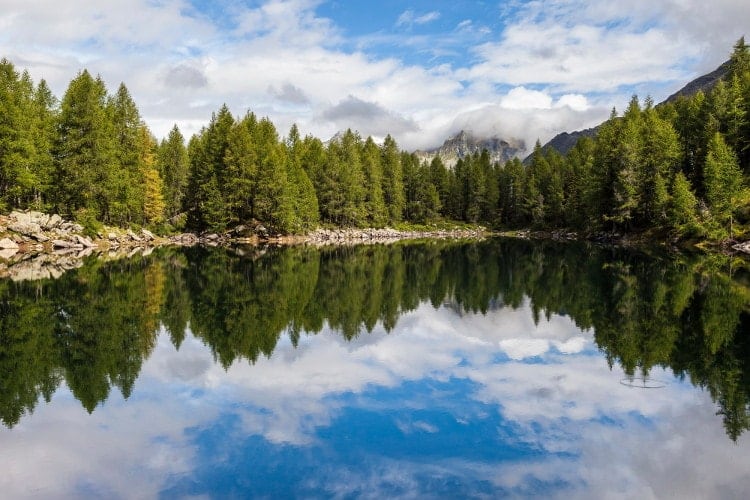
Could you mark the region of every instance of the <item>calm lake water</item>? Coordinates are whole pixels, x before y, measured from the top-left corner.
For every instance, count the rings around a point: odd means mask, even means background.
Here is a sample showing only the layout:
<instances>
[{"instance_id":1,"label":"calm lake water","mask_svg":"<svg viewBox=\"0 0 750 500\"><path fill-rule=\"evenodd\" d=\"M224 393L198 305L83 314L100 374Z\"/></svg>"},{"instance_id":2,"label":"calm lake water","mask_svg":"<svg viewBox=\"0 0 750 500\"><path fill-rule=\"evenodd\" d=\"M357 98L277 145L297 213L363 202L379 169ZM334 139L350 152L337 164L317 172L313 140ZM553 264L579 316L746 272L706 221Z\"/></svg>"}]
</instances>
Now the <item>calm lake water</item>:
<instances>
[{"instance_id":1,"label":"calm lake water","mask_svg":"<svg viewBox=\"0 0 750 500\"><path fill-rule=\"evenodd\" d=\"M432 243L328 249L164 249L149 256L108 263L94 259L57 280L0 284L0 496L7 498L287 498L495 497L596 498L748 498L750 491L750 289L747 268L722 257L670 257L575 244L566 245L499 239L476 244Z\"/></svg>"}]
</instances>

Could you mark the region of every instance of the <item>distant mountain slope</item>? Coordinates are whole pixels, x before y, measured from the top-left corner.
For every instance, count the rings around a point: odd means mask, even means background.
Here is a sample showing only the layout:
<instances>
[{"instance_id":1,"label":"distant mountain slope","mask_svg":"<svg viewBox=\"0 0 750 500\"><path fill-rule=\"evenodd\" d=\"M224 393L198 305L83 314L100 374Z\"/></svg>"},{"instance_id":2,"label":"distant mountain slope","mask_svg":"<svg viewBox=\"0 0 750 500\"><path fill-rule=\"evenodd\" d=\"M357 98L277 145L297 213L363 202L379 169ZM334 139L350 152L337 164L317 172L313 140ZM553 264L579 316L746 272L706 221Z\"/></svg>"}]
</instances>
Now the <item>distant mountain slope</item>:
<instances>
[{"instance_id":1,"label":"distant mountain slope","mask_svg":"<svg viewBox=\"0 0 750 500\"><path fill-rule=\"evenodd\" d=\"M681 96L688 97L694 95L699 91L707 91L714 87L718 81L726 75L728 71L730 62L726 61L715 70L710 73L701 76L693 80L656 106L672 102ZM599 126L592 128L568 133L564 132L555 136L542 147L545 151L551 148L564 155L568 153L580 138L585 137L595 137ZM524 164L530 161L531 154L524 159Z\"/></svg>"},{"instance_id":2,"label":"distant mountain slope","mask_svg":"<svg viewBox=\"0 0 750 500\"><path fill-rule=\"evenodd\" d=\"M671 102L682 96L688 97L694 95L699 91L707 91L714 87L718 81L724 77L728 73L729 69L730 61L726 61L715 70L712 72L697 78L686 85L681 89L667 98L662 104Z\"/></svg>"},{"instance_id":3,"label":"distant mountain slope","mask_svg":"<svg viewBox=\"0 0 750 500\"><path fill-rule=\"evenodd\" d=\"M489 152L491 162L497 162L504 163L510 159L515 157L526 150L524 142L516 139L503 139L499 137L481 138L468 131L461 130L458 134L445 140L442 146L431 150L414 152L421 161L430 161L438 155L447 167L452 168L459 160L476 153L480 153L485 149Z\"/></svg>"}]
</instances>

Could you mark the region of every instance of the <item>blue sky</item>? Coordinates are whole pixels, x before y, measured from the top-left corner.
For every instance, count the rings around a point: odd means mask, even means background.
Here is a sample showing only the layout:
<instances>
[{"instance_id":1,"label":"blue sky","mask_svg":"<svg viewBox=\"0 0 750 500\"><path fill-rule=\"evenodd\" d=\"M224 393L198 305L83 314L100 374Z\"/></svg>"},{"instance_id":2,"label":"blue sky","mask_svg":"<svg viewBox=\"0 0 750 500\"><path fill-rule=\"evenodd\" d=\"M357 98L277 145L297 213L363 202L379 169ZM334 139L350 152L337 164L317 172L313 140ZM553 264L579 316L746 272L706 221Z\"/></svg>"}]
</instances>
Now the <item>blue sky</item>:
<instances>
[{"instance_id":1,"label":"blue sky","mask_svg":"<svg viewBox=\"0 0 750 500\"><path fill-rule=\"evenodd\" d=\"M531 145L539 137L543 142L559 132L592 126L606 118L612 106L623 108L632 94L652 95L657 102L697 76L713 69L726 59L734 41L744 34L750 14L750 4L744 0L633 0L625 3L596 0L427 1L259 0L111 0L106 2L33 0L0 0L0 54L31 73L35 79L46 78L58 96L81 68L101 74L112 90L123 80L134 96L144 118L158 138L176 122L187 136L197 131L224 102L239 116L248 110L271 117L283 135L294 122L304 131L326 139L346 127L377 138L390 133L407 149L431 147L464 128L481 135L520 139Z\"/></svg>"}]
</instances>

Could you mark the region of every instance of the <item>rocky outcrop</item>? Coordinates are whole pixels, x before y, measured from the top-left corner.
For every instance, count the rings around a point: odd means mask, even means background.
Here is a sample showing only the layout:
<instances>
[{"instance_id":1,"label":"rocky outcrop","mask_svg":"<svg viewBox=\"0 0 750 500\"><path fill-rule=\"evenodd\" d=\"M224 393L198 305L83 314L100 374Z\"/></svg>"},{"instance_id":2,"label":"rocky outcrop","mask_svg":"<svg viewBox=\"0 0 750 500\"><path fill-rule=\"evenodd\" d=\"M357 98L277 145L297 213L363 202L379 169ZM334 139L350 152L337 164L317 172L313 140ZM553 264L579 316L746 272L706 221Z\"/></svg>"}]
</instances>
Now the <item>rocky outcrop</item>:
<instances>
[{"instance_id":1,"label":"rocky outcrop","mask_svg":"<svg viewBox=\"0 0 750 500\"><path fill-rule=\"evenodd\" d=\"M748 254L750 254L750 241L746 241L746 242L733 245L732 247L734 250Z\"/></svg>"},{"instance_id":2,"label":"rocky outcrop","mask_svg":"<svg viewBox=\"0 0 750 500\"><path fill-rule=\"evenodd\" d=\"M275 234L257 221L236 227L227 232L198 234L188 233L162 238L145 229L138 231L109 227L103 228L95 239L83 234L84 228L55 214L50 215L32 211L24 212L13 211L9 216L0 216L0 277L19 281L57 278L66 271L81 266L84 258L95 255L99 258L112 259L131 257L137 254L149 255L155 247L164 245L187 246L201 245L214 247L247 245L262 248L266 245L310 244L320 246L394 242L399 240L424 238L437 239L460 238L480 238L487 234L483 228L469 229L462 228L436 229L421 231L401 231L389 228L371 229L320 229L306 235L287 236Z\"/></svg>"},{"instance_id":3,"label":"rocky outcrop","mask_svg":"<svg viewBox=\"0 0 750 500\"><path fill-rule=\"evenodd\" d=\"M497 162L503 164L526 150L523 141L512 139L504 139L497 137L476 137L470 132L462 130L454 136L449 138L438 148L426 151L418 151L414 152L421 161L430 161L438 155L447 167L452 168L458 161L475 153L480 153L485 149L489 154L491 163Z\"/></svg>"},{"instance_id":4,"label":"rocky outcrop","mask_svg":"<svg viewBox=\"0 0 750 500\"><path fill-rule=\"evenodd\" d=\"M35 211L14 211L6 216L0 215L0 278L9 278L16 281L56 278L67 270L80 266L84 258L93 254L123 257L140 252L144 253L157 246L171 244L170 240L158 237L149 231L144 229L137 233L130 230L124 230L117 228L106 228L93 239L84 233L84 228L79 224L69 221L56 214L46 214Z\"/></svg>"}]
</instances>

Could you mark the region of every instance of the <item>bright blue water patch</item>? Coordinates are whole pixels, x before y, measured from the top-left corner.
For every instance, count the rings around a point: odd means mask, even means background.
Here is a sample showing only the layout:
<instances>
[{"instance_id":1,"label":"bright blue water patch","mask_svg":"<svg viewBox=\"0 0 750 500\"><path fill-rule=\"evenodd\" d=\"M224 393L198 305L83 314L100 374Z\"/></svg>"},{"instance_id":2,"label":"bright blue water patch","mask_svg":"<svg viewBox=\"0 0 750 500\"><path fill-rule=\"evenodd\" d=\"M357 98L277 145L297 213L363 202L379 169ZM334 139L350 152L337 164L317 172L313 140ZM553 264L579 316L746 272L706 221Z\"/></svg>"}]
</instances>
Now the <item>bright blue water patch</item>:
<instances>
[{"instance_id":1,"label":"bright blue water patch","mask_svg":"<svg viewBox=\"0 0 750 500\"><path fill-rule=\"evenodd\" d=\"M196 463L191 475L178 478L163 490L161 496L167 498L206 494L219 498L232 497L326 497L345 490L347 495L358 496L367 493L367 481L375 481L378 494L388 496L433 495L453 497L512 494L511 490L503 492L483 473L502 464L536 460L553 455L570 458L570 454L546 452L535 440L520 439L521 431L517 424L504 418L495 405L478 402L470 396L479 387L471 381L453 378L445 382L430 380L408 381L396 387L372 387L359 395L348 393L327 400L344 406L331 422L317 430L309 444L298 445L271 442L259 435L245 435L239 413L226 413L213 421L209 427L187 429L186 434L196 451ZM520 487L536 493L548 492L566 486L566 481L540 481L531 479ZM387 475L403 467L407 469L409 478ZM378 470L389 471L384 477L362 478ZM357 477L357 483L346 482L351 477ZM466 476L473 467L478 471Z\"/></svg>"}]
</instances>

